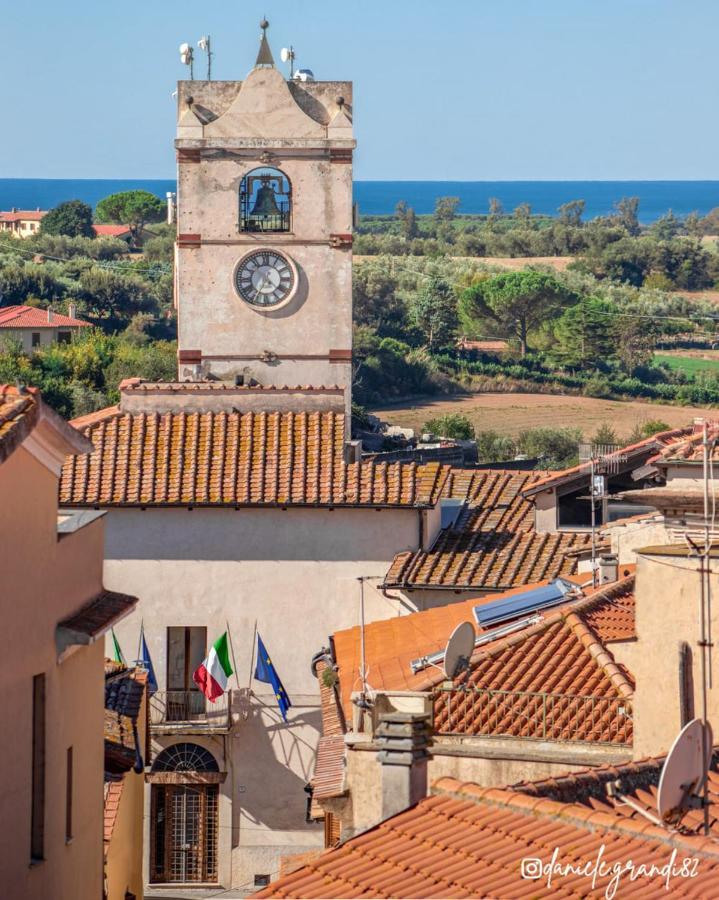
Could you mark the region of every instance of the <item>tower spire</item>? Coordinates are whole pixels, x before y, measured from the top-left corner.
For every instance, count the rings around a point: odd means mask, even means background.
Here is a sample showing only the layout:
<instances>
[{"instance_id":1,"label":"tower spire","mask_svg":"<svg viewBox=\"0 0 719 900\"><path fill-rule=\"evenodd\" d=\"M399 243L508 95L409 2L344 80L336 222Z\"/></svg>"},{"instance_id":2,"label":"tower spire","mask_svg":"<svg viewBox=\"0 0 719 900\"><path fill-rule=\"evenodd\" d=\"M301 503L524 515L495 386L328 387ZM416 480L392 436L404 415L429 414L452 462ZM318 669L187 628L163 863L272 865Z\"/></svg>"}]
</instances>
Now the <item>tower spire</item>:
<instances>
[{"instance_id":1,"label":"tower spire","mask_svg":"<svg viewBox=\"0 0 719 900\"><path fill-rule=\"evenodd\" d=\"M274 67L274 59L266 35L266 31L269 26L269 22L264 17L260 24L262 32L261 40L255 67Z\"/></svg>"}]
</instances>

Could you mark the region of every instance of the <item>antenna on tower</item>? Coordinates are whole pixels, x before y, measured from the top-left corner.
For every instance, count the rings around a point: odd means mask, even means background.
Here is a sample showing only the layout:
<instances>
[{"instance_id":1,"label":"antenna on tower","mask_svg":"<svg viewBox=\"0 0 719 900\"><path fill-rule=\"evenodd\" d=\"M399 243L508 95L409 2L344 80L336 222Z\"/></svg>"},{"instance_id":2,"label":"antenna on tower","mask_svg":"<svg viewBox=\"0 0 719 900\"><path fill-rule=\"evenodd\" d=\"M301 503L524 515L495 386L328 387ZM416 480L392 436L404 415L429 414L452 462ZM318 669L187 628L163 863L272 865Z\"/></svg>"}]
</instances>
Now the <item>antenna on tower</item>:
<instances>
[{"instance_id":1,"label":"antenna on tower","mask_svg":"<svg viewBox=\"0 0 719 900\"><path fill-rule=\"evenodd\" d=\"M189 43L183 42L179 47L180 59L182 64L189 66L190 72L190 80L194 80L194 69L193 65L194 59L194 55L193 50Z\"/></svg>"},{"instance_id":2,"label":"antenna on tower","mask_svg":"<svg viewBox=\"0 0 719 900\"><path fill-rule=\"evenodd\" d=\"M289 48L282 48L280 55L282 62L290 62L290 80L294 79L294 62L296 55L293 47L291 44Z\"/></svg>"},{"instance_id":3,"label":"antenna on tower","mask_svg":"<svg viewBox=\"0 0 719 900\"><path fill-rule=\"evenodd\" d=\"M206 52L207 54L207 80L211 82L211 63L213 54L211 48L211 39L209 35L203 35L198 42L198 48Z\"/></svg>"},{"instance_id":4,"label":"antenna on tower","mask_svg":"<svg viewBox=\"0 0 719 900\"><path fill-rule=\"evenodd\" d=\"M580 464L589 460L590 466L589 498L591 511L591 558L592 584L596 587L598 570L596 533L597 529L596 514L596 502L602 502L602 523L607 525L608 501L609 496L608 483L609 476L615 475L619 472L621 464L627 461L627 453L621 453L618 445L579 443L579 454Z\"/></svg>"}]
</instances>

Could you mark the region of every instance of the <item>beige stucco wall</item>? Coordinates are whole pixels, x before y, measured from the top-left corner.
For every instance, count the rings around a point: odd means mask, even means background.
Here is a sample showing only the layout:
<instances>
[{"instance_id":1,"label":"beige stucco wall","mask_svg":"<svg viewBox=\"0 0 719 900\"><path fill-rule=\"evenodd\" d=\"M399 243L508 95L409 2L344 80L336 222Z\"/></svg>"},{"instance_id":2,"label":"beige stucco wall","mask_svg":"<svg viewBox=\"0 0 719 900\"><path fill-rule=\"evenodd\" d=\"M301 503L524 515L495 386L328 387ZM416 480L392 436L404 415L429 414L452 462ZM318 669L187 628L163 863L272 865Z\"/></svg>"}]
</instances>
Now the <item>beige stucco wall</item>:
<instances>
[{"instance_id":1,"label":"beige stucco wall","mask_svg":"<svg viewBox=\"0 0 719 900\"><path fill-rule=\"evenodd\" d=\"M637 641L632 670L637 682L633 705L634 715L634 758L662 753L669 749L681 727L679 684L679 644L685 640L692 648L695 715L701 716L701 656L697 644L700 639L700 583L696 560L675 556L639 554L637 567L636 612ZM719 725L719 685L715 677L713 687L708 690L708 715L716 730ZM711 623L713 635L719 632L719 605L713 601ZM713 574L711 581L713 597L719 596L719 576Z\"/></svg>"},{"instance_id":2,"label":"beige stucco wall","mask_svg":"<svg viewBox=\"0 0 719 900\"><path fill-rule=\"evenodd\" d=\"M144 801L145 789L143 776L131 770L125 774L118 813L112 837L105 858L105 880L107 895L106 900L124 900L127 892L133 893L138 900L142 900L144 892L144 880L143 863ZM137 721L138 740L143 758L145 757L146 735L147 698L145 693Z\"/></svg>"},{"instance_id":3,"label":"beige stucco wall","mask_svg":"<svg viewBox=\"0 0 719 900\"><path fill-rule=\"evenodd\" d=\"M506 739L466 739L463 743L464 755L456 755L457 740L438 738L432 746L427 778L428 788L441 777L448 776L486 786L500 786L511 785L524 780L536 780L583 769L589 766L628 761L629 753L608 748L546 742L536 742ZM367 744L360 743L346 750L346 784L349 790L349 798L328 803L341 817L344 839L350 832L356 833L381 821L382 766L377 759L377 748L369 749Z\"/></svg>"},{"instance_id":4,"label":"beige stucco wall","mask_svg":"<svg viewBox=\"0 0 719 900\"><path fill-rule=\"evenodd\" d=\"M209 644L225 630L229 621L238 677L231 680L232 689L252 687L254 695L248 708L238 693L235 705L237 723L228 739L226 796L231 799L232 829L220 832L232 836L232 879L235 886L252 883L255 874L277 874L280 856L323 844L322 827L305 824L305 784L312 776L314 753L321 729L318 686L310 670L310 660L334 632L360 623L359 575L373 579L365 583L365 613L367 621L403 614L413 608L405 601L385 598L377 588L396 552L417 547L420 517L416 510L307 509L229 510L111 510L106 517L106 586L131 593L141 589L143 608L119 624L115 631L128 657L136 652L141 618L161 690L166 678L166 628L170 625L205 625ZM281 721L270 686L250 679L255 621L293 704L287 726ZM228 885L229 863L220 853L221 883Z\"/></svg>"},{"instance_id":5,"label":"beige stucco wall","mask_svg":"<svg viewBox=\"0 0 719 900\"><path fill-rule=\"evenodd\" d=\"M646 546L663 544L669 542L669 534L663 520L651 520L646 522L633 522L625 524L618 523L612 526L608 526L602 529L602 535L610 540L612 552L617 555L620 564L636 563L636 550Z\"/></svg>"},{"instance_id":6,"label":"beige stucco wall","mask_svg":"<svg viewBox=\"0 0 719 900\"><path fill-rule=\"evenodd\" d=\"M58 666L55 644L55 623L82 606L101 589L102 559L102 520L57 540L57 478L21 447L0 466L0 536L2 540L2 584L0 588L0 681L3 685L7 746L0 777L0 894L7 897L68 900L97 899L102 891L102 812L104 675L102 642L75 651ZM46 713L45 861L30 866L30 851L32 712L32 676L46 673ZM74 747L73 841L65 842L66 788L66 752L69 746Z\"/></svg>"},{"instance_id":7,"label":"beige stucco wall","mask_svg":"<svg viewBox=\"0 0 719 900\"><path fill-rule=\"evenodd\" d=\"M31 353L39 349L38 347L33 347L32 340L33 333L37 333L40 335L40 349L41 348L57 342L59 331L66 332L73 334L77 331L77 328L64 327L60 328L48 327L42 328L6 328L0 329L0 349L5 338L11 341L20 341L22 348L25 353Z\"/></svg>"}]
</instances>

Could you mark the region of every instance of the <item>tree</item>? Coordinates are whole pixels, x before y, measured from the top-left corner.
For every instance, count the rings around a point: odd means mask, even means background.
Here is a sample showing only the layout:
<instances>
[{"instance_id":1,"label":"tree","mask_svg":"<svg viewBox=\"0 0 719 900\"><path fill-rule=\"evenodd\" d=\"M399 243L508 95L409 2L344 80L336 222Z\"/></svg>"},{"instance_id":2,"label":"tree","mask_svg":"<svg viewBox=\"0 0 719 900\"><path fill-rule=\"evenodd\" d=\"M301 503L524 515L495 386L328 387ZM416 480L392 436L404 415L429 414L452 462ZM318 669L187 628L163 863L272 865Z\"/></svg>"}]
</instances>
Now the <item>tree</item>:
<instances>
[{"instance_id":1,"label":"tree","mask_svg":"<svg viewBox=\"0 0 719 900\"><path fill-rule=\"evenodd\" d=\"M442 437L458 440L472 440L475 436L475 430L470 420L464 415L457 413L450 413L427 421L423 427L423 431L432 433Z\"/></svg>"},{"instance_id":2,"label":"tree","mask_svg":"<svg viewBox=\"0 0 719 900\"><path fill-rule=\"evenodd\" d=\"M445 280L436 276L430 276L410 301L410 317L425 339L427 348L430 352L438 348L447 346L455 338L459 323L456 297L451 285Z\"/></svg>"},{"instance_id":3,"label":"tree","mask_svg":"<svg viewBox=\"0 0 719 900\"><path fill-rule=\"evenodd\" d=\"M655 221L651 226L649 230L654 237L661 241L669 241L678 235L681 229L681 224L670 208L667 213Z\"/></svg>"},{"instance_id":4,"label":"tree","mask_svg":"<svg viewBox=\"0 0 719 900\"><path fill-rule=\"evenodd\" d=\"M531 219L532 211L531 205L525 202L518 205L514 211L514 216L516 220L524 226L528 225Z\"/></svg>"},{"instance_id":5,"label":"tree","mask_svg":"<svg viewBox=\"0 0 719 900\"><path fill-rule=\"evenodd\" d=\"M64 235L70 237L84 237L93 238L95 234L92 225L93 220L91 206L79 200L71 200L61 203L46 214L41 221L40 234L51 235Z\"/></svg>"},{"instance_id":6,"label":"tree","mask_svg":"<svg viewBox=\"0 0 719 900\"><path fill-rule=\"evenodd\" d=\"M460 198L448 196L446 197L439 197L436 199L434 215L435 219L440 223L446 223L450 222L455 218L460 202Z\"/></svg>"},{"instance_id":7,"label":"tree","mask_svg":"<svg viewBox=\"0 0 719 900\"><path fill-rule=\"evenodd\" d=\"M462 293L460 300L460 312L471 325L481 320L491 322L499 337L514 338L519 340L522 356L526 356L528 336L530 332L558 315L572 296L560 281L552 274L531 270L504 273L471 286Z\"/></svg>"},{"instance_id":8,"label":"tree","mask_svg":"<svg viewBox=\"0 0 719 900\"><path fill-rule=\"evenodd\" d=\"M614 217L618 224L626 230L630 235L635 236L639 234L640 230L638 215L639 205L640 201L638 197L621 198L614 206L615 212Z\"/></svg>"},{"instance_id":9,"label":"tree","mask_svg":"<svg viewBox=\"0 0 719 900\"><path fill-rule=\"evenodd\" d=\"M521 432L518 438L517 445L519 451L530 458L539 457L541 469L563 469L574 465L578 460L578 445L582 438L582 432L578 429L535 428Z\"/></svg>"},{"instance_id":10,"label":"tree","mask_svg":"<svg viewBox=\"0 0 719 900\"><path fill-rule=\"evenodd\" d=\"M416 239L419 233L416 214L414 208L408 207L402 223L402 230L404 237L408 240Z\"/></svg>"},{"instance_id":11,"label":"tree","mask_svg":"<svg viewBox=\"0 0 719 900\"><path fill-rule=\"evenodd\" d=\"M582 218L585 208L585 201L584 199L570 201L562 205L558 208L559 218L559 222L564 225L570 227L580 227L582 223Z\"/></svg>"},{"instance_id":12,"label":"tree","mask_svg":"<svg viewBox=\"0 0 719 900\"><path fill-rule=\"evenodd\" d=\"M99 222L121 224L126 225L131 233L133 242L136 246L143 229L147 223L162 221L166 214L166 203L155 195L147 191L141 190L131 190L113 194L105 198L98 203L96 209L96 216Z\"/></svg>"},{"instance_id":13,"label":"tree","mask_svg":"<svg viewBox=\"0 0 719 900\"><path fill-rule=\"evenodd\" d=\"M565 365L584 368L596 366L600 362L607 360L613 355L615 339L612 324L612 315L616 310L610 302L595 297L583 297L578 303L568 308L557 321L554 329L557 340L556 354Z\"/></svg>"},{"instance_id":14,"label":"tree","mask_svg":"<svg viewBox=\"0 0 719 900\"><path fill-rule=\"evenodd\" d=\"M504 217L504 210L502 202L497 198L493 197L489 199L489 208L488 223L491 231L494 229L500 218Z\"/></svg>"}]
</instances>

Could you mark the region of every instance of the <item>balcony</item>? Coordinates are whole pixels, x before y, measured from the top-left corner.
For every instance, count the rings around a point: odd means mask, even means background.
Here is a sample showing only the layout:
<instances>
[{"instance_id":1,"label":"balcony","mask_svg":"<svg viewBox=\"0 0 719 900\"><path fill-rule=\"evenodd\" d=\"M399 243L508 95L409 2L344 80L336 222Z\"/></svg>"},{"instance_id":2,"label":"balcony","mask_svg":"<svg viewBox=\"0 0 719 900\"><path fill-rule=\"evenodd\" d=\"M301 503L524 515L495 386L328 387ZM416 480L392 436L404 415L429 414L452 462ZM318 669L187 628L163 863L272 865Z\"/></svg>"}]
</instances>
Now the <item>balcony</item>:
<instances>
[{"instance_id":1,"label":"balcony","mask_svg":"<svg viewBox=\"0 0 719 900\"><path fill-rule=\"evenodd\" d=\"M151 730L157 734L192 734L225 733L229 731L231 722L231 690L225 693L212 703L199 691L157 691L150 698L149 709Z\"/></svg>"}]
</instances>

